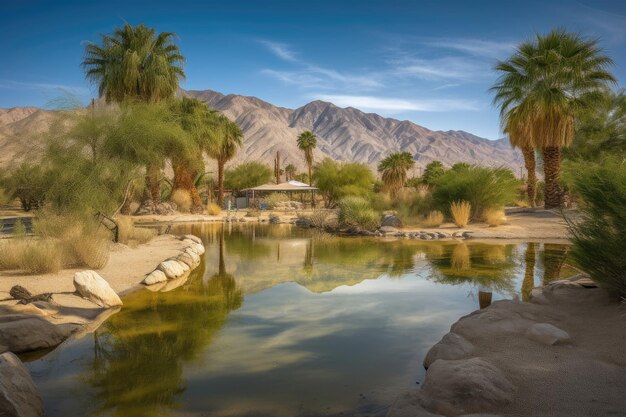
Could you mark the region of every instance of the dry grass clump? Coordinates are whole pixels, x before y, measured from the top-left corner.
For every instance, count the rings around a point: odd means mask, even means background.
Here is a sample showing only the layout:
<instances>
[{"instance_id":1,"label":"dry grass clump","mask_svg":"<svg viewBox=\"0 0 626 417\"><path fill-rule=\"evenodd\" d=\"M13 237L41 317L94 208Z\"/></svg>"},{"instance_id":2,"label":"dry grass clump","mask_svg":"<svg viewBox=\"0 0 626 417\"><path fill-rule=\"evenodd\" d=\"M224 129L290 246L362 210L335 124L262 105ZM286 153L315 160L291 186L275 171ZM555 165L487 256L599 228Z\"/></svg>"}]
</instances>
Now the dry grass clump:
<instances>
[{"instance_id":1,"label":"dry grass clump","mask_svg":"<svg viewBox=\"0 0 626 417\"><path fill-rule=\"evenodd\" d=\"M498 226L506 222L506 217L504 211L500 209L487 209L484 214L485 221L488 225L493 227Z\"/></svg>"},{"instance_id":2,"label":"dry grass clump","mask_svg":"<svg viewBox=\"0 0 626 417\"><path fill-rule=\"evenodd\" d=\"M453 219L454 224L458 227L466 227L469 222L471 214L471 204L466 201L456 201L451 203L450 207L450 211Z\"/></svg>"},{"instance_id":3,"label":"dry grass clump","mask_svg":"<svg viewBox=\"0 0 626 417\"><path fill-rule=\"evenodd\" d=\"M139 244L146 243L156 236L157 232L156 230L146 228L136 227L131 217L124 216L120 216L114 219L119 229L119 242L133 247L137 246Z\"/></svg>"},{"instance_id":4,"label":"dry grass clump","mask_svg":"<svg viewBox=\"0 0 626 417\"><path fill-rule=\"evenodd\" d=\"M94 269L102 269L108 262L110 253L109 250L109 242L106 238L85 235L75 239L71 243L72 249L75 256L76 263Z\"/></svg>"},{"instance_id":5,"label":"dry grass clump","mask_svg":"<svg viewBox=\"0 0 626 417\"><path fill-rule=\"evenodd\" d=\"M517 207L523 208L527 208L531 206L530 205L528 201L524 199L519 199L515 201L514 205Z\"/></svg>"},{"instance_id":6,"label":"dry grass clump","mask_svg":"<svg viewBox=\"0 0 626 417\"><path fill-rule=\"evenodd\" d=\"M442 212L435 210L436 211L431 211L425 218L422 223L426 227L440 227L444 220L444 216Z\"/></svg>"},{"instance_id":7,"label":"dry grass clump","mask_svg":"<svg viewBox=\"0 0 626 417\"><path fill-rule=\"evenodd\" d=\"M309 218L314 226L317 228L323 228L326 224L327 219L329 215L329 212L325 210L315 209L311 214Z\"/></svg>"},{"instance_id":8,"label":"dry grass clump","mask_svg":"<svg viewBox=\"0 0 626 417\"><path fill-rule=\"evenodd\" d=\"M209 202L207 206L207 211L209 215L215 216L219 215L222 211L221 207L217 204L212 202Z\"/></svg>"},{"instance_id":9,"label":"dry grass clump","mask_svg":"<svg viewBox=\"0 0 626 417\"><path fill-rule=\"evenodd\" d=\"M192 205L192 199L190 194L187 190L177 189L172 193L170 200L174 202L177 206L178 211L183 212L190 212Z\"/></svg>"},{"instance_id":10,"label":"dry grass clump","mask_svg":"<svg viewBox=\"0 0 626 417\"><path fill-rule=\"evenodd\" d=\"M268 208L273 209L280 203L286 202L290 200L289 196L287 194L283 193L273 193L264 198L265 203L268 205Z\"/></svg>"},{"instance_id":11,"label":"dry grass clump","mask_svg":"<svg viewBox=\"0 0 626 417\"><path fill-rule=\"evenodd\" d=\"M0 244L0 251L3 255L0 258L0 269L7 270L20 270L32 274L54 273L59 271L63 267L64 251L63 246L52 240L29 239L17 239L3 240Z\"/></svg>"}]
</instances>

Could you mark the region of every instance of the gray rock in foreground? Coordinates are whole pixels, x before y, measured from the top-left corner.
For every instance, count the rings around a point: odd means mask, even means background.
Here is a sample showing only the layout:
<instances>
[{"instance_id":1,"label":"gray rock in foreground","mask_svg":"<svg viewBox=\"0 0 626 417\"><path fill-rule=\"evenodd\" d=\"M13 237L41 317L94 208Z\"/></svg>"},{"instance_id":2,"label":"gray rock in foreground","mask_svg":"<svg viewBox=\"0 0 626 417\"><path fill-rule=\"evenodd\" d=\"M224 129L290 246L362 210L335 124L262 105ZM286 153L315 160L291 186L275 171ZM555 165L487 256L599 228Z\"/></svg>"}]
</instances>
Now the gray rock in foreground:
<instances>
[{"instance_id":1,"label":"gray rock in foreground","mask_svg":"<svg viewBox=\"0 0 626 417\"><path fill-rule=\"evenodd\" d=\"M55 325L40 317L27 314L7 314L0 311L0 339L0 345L4 346L7 350L16 353L26 352L49 348L56 346L65 340L75 330L75 326L69 325Z\"/></svg>"},{"instance_id":2,"label":"gray rock in foreground","mask_svg":"<svg viewBox=\"0 0 626 417\"><path fill-rule=\"evenodd\" d=\"M448 333L443 337L441 341L434 345L428 352L423 362L424 368L428 369L430 365L438 359L453 360L461 359L463 358L474 350L474 346L463 337L454 333Z\"/></svg>"},{"instance_id":3,"label":"gray rock in foreground","mask_svg":"<svg viewBox=\"0 0 626 417\"><path fill-rule=\"evenodd\" d=\"M8 352L0 355L0 416L5 417L38 417L43 416L43 403L32 380L28 370L14 354Z\"/></svg>"},{"instance_id":4,"label":"gray rock in foreground","mask_svg":"<svg viewBox=\"0 0 626 417\"><path fill-rule=\"evenodd\" d=\"M571 339L569 334L563 330L556 327L548 323L538 323L531 326L527 331L525 335L529 339L543 344L550 345L569 343Z\"/></svg>"}]
</instances>

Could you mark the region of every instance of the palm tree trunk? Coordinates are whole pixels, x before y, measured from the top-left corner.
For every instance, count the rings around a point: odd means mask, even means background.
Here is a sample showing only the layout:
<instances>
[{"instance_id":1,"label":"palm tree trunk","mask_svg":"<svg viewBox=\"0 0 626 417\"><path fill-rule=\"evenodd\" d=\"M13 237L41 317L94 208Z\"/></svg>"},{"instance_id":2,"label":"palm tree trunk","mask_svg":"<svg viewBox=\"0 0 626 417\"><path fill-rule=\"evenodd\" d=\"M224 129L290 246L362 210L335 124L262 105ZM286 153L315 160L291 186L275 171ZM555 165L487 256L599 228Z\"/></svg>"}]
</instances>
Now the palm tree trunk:
<instances>
[{"instance_id":1,"label":"palm tree trunk","mask_svg":"<svg viewBox=\"0 0 626 417\"><path fill-rule=\"evenodd\" d=\"M221 160L218 160L218 191L217 202L220 207L222 207L224 203L224 168L225 162Z\"/></svg>"},{"instance_id":2,"label":"palm tree trunk","mask_svg":"<svg viewBox=\"0 0 626 417\"><path fill-rule=\"evenodd\" d=\"M312 169L311 164L308 164L308 173L309 185L312 186ZM315 207L315 198L314 193L315 192L311 191L311 205L314 209Z\"/></svg>"},{"instance_id":3,"label":"palm tree trunk","mask_svg":"<svg viewBox=\"0 0 626 417\"><path fill-rule=\"evenodd\" d=\"M203 209L203 204L199 193L194 184L194 173L189 168L188 161L173 161L174 177L174 181L173 190L180 189L186 191L190 194L192 201L192 213L202 211Z\"/></svg>"},{"instance_id":4,"label":"palm tree trunk","mask_svg":"<svg viewBox=\"0 0 626 417\"><path fill-rule=\"evenodd\" d=\"M535 155L533 147L522 147L522 151L527 172L527 194L530 206L534 208L536 205L536 184L537 180L536 176L536 172Z\"/></svg>"},{"instance_id":5,"label":"palm tree trunk","mask_svg":"<svg viewBox=\"0 0 626 417\"><path fill-rule=\"evenodd\" d=\"M544 164L545 196L545 209L556 208L561 207L561 193L559 185L560 169L560 147L546 147L542 149Z\"/></svg>"},{"instance_id":6,"label":"palm tree trunk","mask_svg":"<svg viewBox=\"0 0 626 417\"><path fill-rule=\"evenodd\" d=\"M160 169L158 165L154 164L151 164L146 167L146 186L150 197L154 205L161 203L160 176Z\"/></svg>"},{"instance_id":7,"label":"palm tree trunk","mask_svg":"<svg viewBox=\"0 0 626 417\"><path fill-rule=\"evenodd\" d=\"M534 274L536 254L535 248L536 244L533 242L528 242L525 255L525 274L521 289L522 297L522 301L530 301L530 294L534 286Z\"/></svg>"}]
</instances>

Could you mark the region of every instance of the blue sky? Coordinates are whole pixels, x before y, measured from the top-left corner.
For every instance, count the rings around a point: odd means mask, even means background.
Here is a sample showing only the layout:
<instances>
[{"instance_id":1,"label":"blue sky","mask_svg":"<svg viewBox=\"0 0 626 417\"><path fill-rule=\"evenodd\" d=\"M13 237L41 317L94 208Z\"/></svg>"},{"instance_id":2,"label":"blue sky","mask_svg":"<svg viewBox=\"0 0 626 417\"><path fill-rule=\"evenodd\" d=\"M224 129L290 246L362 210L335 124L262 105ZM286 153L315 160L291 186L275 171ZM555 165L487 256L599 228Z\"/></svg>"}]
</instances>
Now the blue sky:
<instances>
[{"instance_id":1,"label":"blue sky","mask_svg":"<svg viewBox=\"0 0 626 417\"><path fill-rule=\"evenodd\" d=\"M85 81L80 65L86 41L98 41L100 33L107 33L127 21L132 24L144 23L159 30L177 32L179 46L186 59L186 79L182 86L187 89L210 89L222 92L255 96L280 106L295 108L315 99L331 101L342 107L352 106L365 111L413 121L428 128L438 130L460 129L491 139L500 137L499 121L488 91L496 76L491 69L495 62L511 53L516 43L558 26L600 39L604 48L616 62L614 71L622 86L626 77L626 2L622 1L417 1L218 1L189 2L183 1L43 1L15 0L3 3L0 15L0 47L4 54L0 67L0 107L43 106L66 89L87 102L98 90Z\"/></svg>"}]
</instances>

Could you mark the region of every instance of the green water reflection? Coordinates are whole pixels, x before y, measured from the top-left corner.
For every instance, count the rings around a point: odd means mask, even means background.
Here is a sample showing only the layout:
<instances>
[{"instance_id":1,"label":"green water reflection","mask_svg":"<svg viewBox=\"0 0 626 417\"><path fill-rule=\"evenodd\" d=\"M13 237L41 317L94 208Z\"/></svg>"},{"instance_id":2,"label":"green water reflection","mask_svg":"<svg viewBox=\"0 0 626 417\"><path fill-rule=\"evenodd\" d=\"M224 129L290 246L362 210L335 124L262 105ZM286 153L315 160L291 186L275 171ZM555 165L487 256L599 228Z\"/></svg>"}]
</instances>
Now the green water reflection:
<instances>
[{"instance_id":1,"label":"green water reflection","mask_svg":"<svg viewBox=\"0 0 626 417\"><path fill-rule=\"evenodd\" d=\"M126 416L244 416L260 415L287 416L322 416L339 415L383 416L398 390L409 388L424 373L419 363L426 350L444 334L455 319L475 309L486 307L494 299L519 296L526 301L532 287L558 278L566 260L567 246L532 243L500 245L465 242L436 242L340 238L292 227L204 225L180 226L175 233L192 233L203 238L207 248L202 264L180 287L168 292L139 291L124 298L123 310L112 317L91 337L78 340L29 365L44 398L48 416L79 415Z\"/></svg>"}]
</instances>

